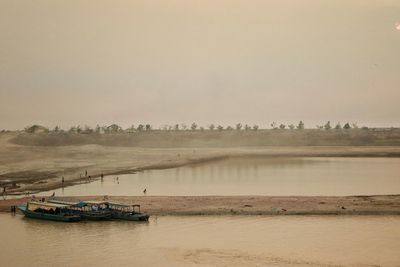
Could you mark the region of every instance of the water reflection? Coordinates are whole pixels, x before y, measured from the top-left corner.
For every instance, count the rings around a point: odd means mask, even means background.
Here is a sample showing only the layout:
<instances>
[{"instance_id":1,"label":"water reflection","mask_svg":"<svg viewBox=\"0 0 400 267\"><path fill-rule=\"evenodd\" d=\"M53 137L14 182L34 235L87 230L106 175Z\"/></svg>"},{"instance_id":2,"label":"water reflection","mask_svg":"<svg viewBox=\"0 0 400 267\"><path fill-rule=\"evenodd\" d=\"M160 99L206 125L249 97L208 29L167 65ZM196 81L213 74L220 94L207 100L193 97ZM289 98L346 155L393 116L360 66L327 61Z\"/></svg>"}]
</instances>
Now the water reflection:
<instances>
[{"instance_id":1,"label":"water reflection","mask_svg":"<svg viewBox=\"0 0 400 267\"><path fill-rule=\"evenodd\" d=\"M396 158L248 158L244 159L232 159L171 169L161 170L151 170L129 175L120 175L118 180L114 177L105 177L103 181L99 180L91 183L69 187L55 191L57 195L142 195L145 188L147 188L147 195L351 195L374 194L398 194L400 190L400 159ZM53 191L44 193L50 195Z\"/></svg>"}]
</instances>

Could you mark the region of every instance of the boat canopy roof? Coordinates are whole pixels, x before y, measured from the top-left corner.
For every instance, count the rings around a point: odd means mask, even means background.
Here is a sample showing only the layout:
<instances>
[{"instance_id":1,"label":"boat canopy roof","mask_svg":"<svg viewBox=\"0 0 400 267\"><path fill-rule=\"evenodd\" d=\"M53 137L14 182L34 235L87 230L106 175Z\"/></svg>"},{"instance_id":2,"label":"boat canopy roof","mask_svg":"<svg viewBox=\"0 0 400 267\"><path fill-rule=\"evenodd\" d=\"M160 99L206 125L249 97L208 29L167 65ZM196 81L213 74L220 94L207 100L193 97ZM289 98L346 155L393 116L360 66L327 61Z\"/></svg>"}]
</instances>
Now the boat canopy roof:
<instances>
[{"instance_id":1,"label":"boat canopy roof","mask_svg":"<svg viewBox=\"0 0 400 267\"><path fill-rule=\"evenodd\" d=\"M72 206L77 207L81 207L90 206L97 205L95 206L104 205L102 204L107 205L108 203L109 202L102 201L81 201L77 203L72 205Z\"/></svg>"},{"instance_id":2,"label":"boat canopy roof","mask_svg":"<svg viewBox=\"0 0 400 267\"><path fill-rule=\"evenodd\" d=\"M110 205L123 208L134 207L140 207L140 205L138 204L126 204L111 202L106 202Z\"/></svg>"},{"instance_id":3,"label":"boat canopy roof","mask_svg":"<svg viewBox=\"0 0 400 267\"><path fill-rule=\"evenodd\" d=\"M61 204L55 203L43 202L31 201L27 203L27 206L29 210L35 210L39 208L47 210L59 208L64 208L70 206L70 205Z\"/></svg>"},{"instance_id":4,"label":"boat canopy roof","mask_svg":"<svg viewBox=\"0 0 400 267\"><path fill-rule=\"evenodd\" d=\"M49 200L48 201L48 202L53 203L67 205L74 205L78 203L79 203L79 201L75 201L75 202L60 200L55 199L51 199Z\"/></svg>"}]
</instances>

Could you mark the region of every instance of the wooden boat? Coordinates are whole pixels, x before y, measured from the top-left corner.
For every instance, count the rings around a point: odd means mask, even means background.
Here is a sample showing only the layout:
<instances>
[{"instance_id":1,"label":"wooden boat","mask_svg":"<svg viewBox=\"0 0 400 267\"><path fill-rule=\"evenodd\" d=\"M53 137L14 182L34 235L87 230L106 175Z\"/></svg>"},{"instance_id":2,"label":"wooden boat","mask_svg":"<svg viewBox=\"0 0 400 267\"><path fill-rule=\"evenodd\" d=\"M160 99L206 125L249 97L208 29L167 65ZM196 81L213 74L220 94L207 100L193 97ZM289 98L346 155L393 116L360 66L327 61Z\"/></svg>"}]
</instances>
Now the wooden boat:
<instances>
[{"instance_id":1,"label":"wooden boat","mask_svg":"<svg viewBox=\"0 0 400 267\"><path fill-rule=\"evenodd\" d=\"M133 205L129 205L117 203L107 202L108 209L111 211L113 220L114 219L118 219L136 221L148 221L149 219L149 215L144 213L141 213L140 209L140 205L137 204Z\"/></svg>"},{"instance_id":2,"label":"wooden boat","mask_svg":"<svg viewBox=\"0 0 400 267\"><path fill-rule=\"evenodd\" d=\"M16 207L20 210L26 217L38 219L57 221L66 222L76 222L81 220L81 217L72 213L68 208L68 205L52 203L42 202L31 201L24 205L20 205Z\"/></svg>"},{"instance_id":3,"label":"wooden boat","mask_svg":"<svg viewBox=\"0 0 400 267\"><path fill-rule=\"evenodd\" d=\"M75 214L80 215L82 219L89 220L108 220L112 218L112 216L111 212L107 210L100 207L100 204L96 203L86 202L82 201L80 202L75 204L68 207L68 209L72 211Z\"/></svg>"},{"instance_id":4,"label":"wooden boat","mask_svg":"<svg viewBox=\"0 0 400 267\"><path fill-rule=\"evenodd\" d=\"M134 204L136 205L131 205L116 203L105 201L91 201L71 202L59 200L48 200L53 203L72 205L71 206L72 209L76 209L77 206L90 207L97 207L97 212L108 214L111 214L111 218L114 219L126 220L135 221L148 221L150 215L144 214L146 213L141 213L140 209L140 205Z\"/></svg>"}]
</instances>

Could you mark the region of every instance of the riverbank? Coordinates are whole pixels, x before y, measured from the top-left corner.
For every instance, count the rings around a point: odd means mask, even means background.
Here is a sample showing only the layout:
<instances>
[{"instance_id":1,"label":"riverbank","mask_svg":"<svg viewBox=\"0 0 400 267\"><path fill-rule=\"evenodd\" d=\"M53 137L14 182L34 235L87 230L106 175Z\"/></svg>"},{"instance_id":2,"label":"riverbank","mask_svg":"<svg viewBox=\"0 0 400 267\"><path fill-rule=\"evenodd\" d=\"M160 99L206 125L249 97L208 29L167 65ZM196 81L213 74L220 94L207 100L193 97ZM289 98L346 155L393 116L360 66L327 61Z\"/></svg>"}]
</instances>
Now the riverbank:
<instances>
[{"instance_id":1,"label":"riverbank","mask_svg":"<svg viewBox=\"0 0 400 267\"><path fill-rule=\"evenodd\" d=\"M150 169L164 169L205 162L225 159L231 157L400 157L400 146L267 146L219 148L204 147L198 148L151 148L91 145L45 146L35 146L19 145L11 142L16 134L0 134L0 186L6 186L8 194L24 194L28 192L32 193L50 190L67 186L83 181L89 181L89 177L85 177L86 170L91 181L102 175L128 174ZM61 182L64 176L64 183Z\"/></svg>"},{"instance_id":2,"label":"riverbank","mask_svg":"<svg viewBox=\"0 0 400 267\"><path fill-rule=\"evenodd\" d=\"M379 196L362 196L332 197L318 196L314 197L298 196L284 196L280 197L264 196L109 196L109 201L131 204L140 204L143 212L148 213L153 216L180 215L189 215L193 216L198 215L400 215L400 195L383 195ZM29 198L0 200L0 211L4 212L8 212L11 206L25 203ZM67 197L64 199L103 200L104 196L91 196L89 197L81 196L79 197Z\"/></svg>"}]
</instances>

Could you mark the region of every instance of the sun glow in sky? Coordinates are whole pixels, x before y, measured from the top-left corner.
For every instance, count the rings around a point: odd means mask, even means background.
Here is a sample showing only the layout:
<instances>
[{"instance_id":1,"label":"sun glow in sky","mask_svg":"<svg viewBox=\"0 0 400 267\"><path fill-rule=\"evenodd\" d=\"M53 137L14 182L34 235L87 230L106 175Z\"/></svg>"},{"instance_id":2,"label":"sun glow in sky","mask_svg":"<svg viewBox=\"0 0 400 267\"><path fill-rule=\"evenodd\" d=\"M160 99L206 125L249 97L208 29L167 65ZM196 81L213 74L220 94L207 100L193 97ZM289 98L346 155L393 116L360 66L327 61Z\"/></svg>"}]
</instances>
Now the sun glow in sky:
<instances>
[{"instance_id":1,"label":"sun glow in sky","mask_svg":"<svg viewBox=\"0 0 400 267\"><path fill-rule=\"evenodd\" d=\"M399 30L400 30L400 22L396 23L396 29Z\"/></svg>"}]
</instances>

